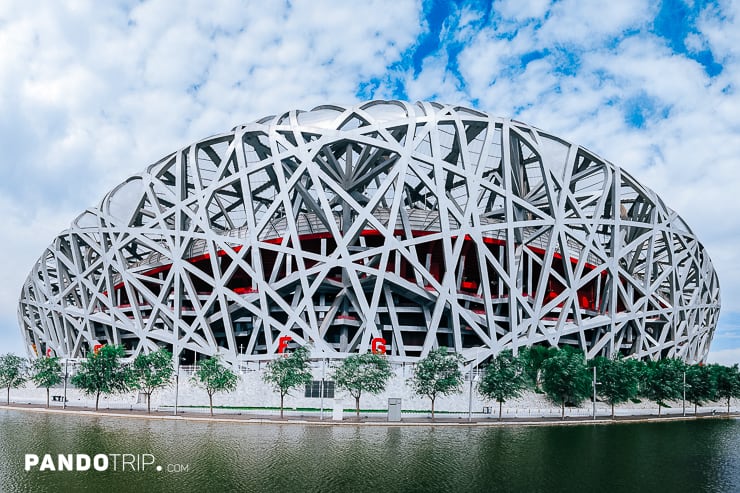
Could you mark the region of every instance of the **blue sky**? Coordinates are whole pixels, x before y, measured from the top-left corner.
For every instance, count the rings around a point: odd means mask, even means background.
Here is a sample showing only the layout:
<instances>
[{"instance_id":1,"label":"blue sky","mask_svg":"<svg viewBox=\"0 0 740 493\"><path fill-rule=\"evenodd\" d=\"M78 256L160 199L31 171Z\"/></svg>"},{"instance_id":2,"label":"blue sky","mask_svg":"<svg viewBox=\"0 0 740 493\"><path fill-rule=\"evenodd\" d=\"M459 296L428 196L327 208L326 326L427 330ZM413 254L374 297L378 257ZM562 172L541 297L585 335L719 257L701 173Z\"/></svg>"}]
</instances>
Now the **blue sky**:
<instances>
[{"instance_id":1,"label":"blue sky","mask_svg":"<svg viewBox=\"0 0 740 493\"><path fill-rule=\"evenodd\" d=\"M168 153L201 138L271 114L333 102L348 103L375 98L433 100L476 107L493 114L519 119L581 144L631 172L681 214L704 243L721 277L723 311L709 359L726 363L740 362L740 175L740 3L675 0L661 2L637 0L609 1L578 0L444 1L367 0L363 2L299 0L281 2L215 1L28 2L11 0L0 4L0 125L0 217L4 217L4 241L0 242L0 352L24 352L15 316L19 288L34 261L57 232L126 177Z\"/></svg>"}]
</instances>

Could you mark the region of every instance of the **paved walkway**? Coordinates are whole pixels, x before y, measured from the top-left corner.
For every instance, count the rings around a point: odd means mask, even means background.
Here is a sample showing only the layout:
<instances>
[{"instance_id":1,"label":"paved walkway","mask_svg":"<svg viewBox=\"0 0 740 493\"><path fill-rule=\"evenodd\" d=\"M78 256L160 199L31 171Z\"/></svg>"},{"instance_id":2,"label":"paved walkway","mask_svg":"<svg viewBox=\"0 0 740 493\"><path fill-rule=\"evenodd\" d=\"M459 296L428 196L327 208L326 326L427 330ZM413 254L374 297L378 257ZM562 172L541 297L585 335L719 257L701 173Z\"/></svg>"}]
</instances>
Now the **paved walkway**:
<instances>
[{"instance_id":1,"label":"paved walkway","mask_svg":"<svg viewBox=\"0 0 740 493\"><path fill-rule=\"evenodd\" d=\"M592 417L566 417L563 421L558 417L527 417L515 418L506 416L500 421L495 417L473 415L471 420L458 414L453 416L445 414L435 416L434 422L430 417L403 417L401 422L388 422L386 414L380 413L376 416L361 416L358 420L353 414L345 413L342 421L332 421L330 412L325 412L322 420L319 413L288 414L283 418L273 414L262 414L258 411L246 411L218 409L212 418L207 411L180 410L176 416L173 411L153 411L148 414L145 410L109 409L93 410L89 408L69 406L64 409L60 407L47 407L30 404L12 404L0 405L0 409L16 410L34 412L63 413L92 416L125 417L131 418L189 420L197 421L232 422L250 424L288 424L344 426L495 426L576 425L669 421L703 419L740 418L740 413L700 413L696 415L687 411L687 416L673 414L660 416L653 414L609 417L599 415L595 421Z\"/></svg>"}]
</instances>

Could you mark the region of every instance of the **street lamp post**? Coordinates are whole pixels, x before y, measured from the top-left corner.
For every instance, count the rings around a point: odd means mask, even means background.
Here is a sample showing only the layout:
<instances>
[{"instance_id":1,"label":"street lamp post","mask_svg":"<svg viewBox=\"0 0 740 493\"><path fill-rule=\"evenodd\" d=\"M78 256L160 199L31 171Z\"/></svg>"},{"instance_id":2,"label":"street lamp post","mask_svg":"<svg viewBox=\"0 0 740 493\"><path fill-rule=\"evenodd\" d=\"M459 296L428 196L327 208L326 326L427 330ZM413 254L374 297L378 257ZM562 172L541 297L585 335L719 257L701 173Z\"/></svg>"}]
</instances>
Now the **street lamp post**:
<instances>
[{"instance_id":1,"label":"street lamp post","mask_svg":"<svg viewBox=\"0 0 740 493\"><path fill-rule=\"evenodd\" d=\"M179 386L179 358L176 370L175 379L176 383L175 396L174 415L177 416L178 408Z\"/></svg>"},{"instance_id":2,"label":"street lamp post","mask_svg":"<svg viewBox=\"0 0 740 493\"><path fill-rule=\"evenodd\" d=\"M325 382L324 384L325 378L325 359L323 358L321 359L322 365L322 375L320 385L320 420L323 420L324 406L324 388Z\"/></svg>"},{"instance_id":3,"label":"street lamp post","mask_svg":"<svg viewBox=\"0 0 740 493\"><path fill-rule=\"evenodd\" d=\"M468 422L472 422L472 407L473 385L473 377L474 379L473 369L474 363L477 367L478 361L479 349L476 349L476 354L475 361L471 362L469 374L469 395L468 418Z\"/></svg>"},{"instance_id":4,"label":"street lamp post","mask_svg":"<svg viewBox=\"0 0 740 493\"><path fill-rule=\"evenodd\" d=\"M472 403L473 381L473 363L472 361L470 365L469 378L469 395L468 418L468 422L472 422Z\"/></svg>"},{"instance_id":5,"label":"street lamp post","mask_svg":"<svg viewBox=\"0 0 740 493\"><path fill-rule=\"evenodd\" d=\"M684 369L683 374L683 407L682 414L685 418L686 414L686 372Z\"/></svg>"},{"instance_id":6,"label":"street lamp post","mask_svg":"<svg viewBox=\"0 0 740 493\"><path fill-rule=\"evenodd\" d=\"M66 409L67 395L67 391L68 369L68 358L65 358L65 367L64 380L63 405L63 409Z\"/></svg>"},{"instance_id":7,"label":"street lamp post","mask_svg":"<svg viewBox=\"0 0 740 493\"><path fill-rule=\"evenodd\" d=\"M593 391L593 420L596 420L596 388L597 382L596 367L594 364L593 369L593 385L592 383Z\"/></svg>"}]
</instances>

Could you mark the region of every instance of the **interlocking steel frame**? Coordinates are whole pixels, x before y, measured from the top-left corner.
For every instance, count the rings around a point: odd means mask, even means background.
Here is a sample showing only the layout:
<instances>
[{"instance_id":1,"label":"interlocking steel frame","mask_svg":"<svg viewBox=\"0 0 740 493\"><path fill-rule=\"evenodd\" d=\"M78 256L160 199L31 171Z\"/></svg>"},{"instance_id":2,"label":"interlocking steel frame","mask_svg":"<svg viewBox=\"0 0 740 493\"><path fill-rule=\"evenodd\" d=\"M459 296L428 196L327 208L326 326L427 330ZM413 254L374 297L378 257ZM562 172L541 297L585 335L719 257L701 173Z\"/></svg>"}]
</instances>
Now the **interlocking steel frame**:
<instances>
[{"instance_id":1,"label":"interlocking steel frame","mask_svg":"<svg viewBox=\"0 0 740 493\"><path fill-rule=\"evenodd\" d=\"M32 355L50 350L60 356L79 357L99 343L124 344L131 356L166 345L182 358L219 353L230 363L274 359L287 335L293 344L312 344L314 357L338 358L369 351L374 338L384 338L389 359L412 363L439 345L453 348L474 363L500 351L538 344L578 346L590 357L620 353L646 359L675 356L690 362L705 361L720 309L719 281L706 251L683 220L654 193L618 167L579 146L522 123L494 117L473 109L425 102L372 101L352 107L326 106L269 117L184 147L122 183L60 233L35 264L21 291L19 311L21 330Z\"/></svg>"}]
</instances>

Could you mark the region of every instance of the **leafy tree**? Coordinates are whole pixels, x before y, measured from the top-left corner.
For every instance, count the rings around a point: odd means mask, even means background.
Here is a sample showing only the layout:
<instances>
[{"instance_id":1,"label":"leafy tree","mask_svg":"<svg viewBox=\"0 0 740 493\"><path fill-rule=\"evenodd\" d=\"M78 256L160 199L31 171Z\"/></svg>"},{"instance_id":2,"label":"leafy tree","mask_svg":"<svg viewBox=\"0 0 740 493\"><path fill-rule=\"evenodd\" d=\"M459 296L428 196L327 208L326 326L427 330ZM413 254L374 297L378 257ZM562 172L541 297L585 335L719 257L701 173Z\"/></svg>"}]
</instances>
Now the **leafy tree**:
<instances>
[{"instance_id":1,"label":"leafy tree","mask_svg":"<svg viewBox=\"0 0 740 493\"><path fill-rule=\"evenodd\" d=\"M683 373L685 365L681 360L673 358L668 358L653 362L648 363L645 383L646 385L643 391L645 396L657 402L659 407L658 411L658 416L660 416L662 407L667 400L675 400L682 397L683 387Z\"/></svg>"},{"instance_id":2,"label":"leafy tree","mask_svg":"<svg viewBox=\"0 0 740 493\"><path fill-rule=\"evenodd\" d=\"M14 354L8 353L0 357L0 386L7 389L7 404L9 405L10 388L19 388L27 379L25 370L26 360Z\"/></svg>"},{"instance_id":3,"label":"leafy tree","mask_svg":"<svg viewBox=\"0 0 740 493\"><path fill-rule=\"evenodd\" d=\"M280 393L280 417L283 418L284 402L284 398L289 392L293 388L310 384L312 380L312 375L310 367L309 354L308 348L301 346L291 353L270 362L267 366L262 376L263 381L271 385L275 391Z\"/></svg>"},{"instance_id":4,"label":"leafy tree","mask_svg":"<svg viewBox=\"0 0 740 493\"><path fill-rule=\"evenodd\" d=\"M160 388L167 386L171 381L174 372L172 355L165 347L158 350L147 354L141 353L134 359L131 369L133 374L134 382L134 386L147 396L147 412L150 413L150 409L151 396L154 391Z\"/></svg>"},{"instance_id":5,"label":"leafy tree","mask_svg":"<svg viewBox=\"0 0 740 493\"><path fill-rule=\"evenodd\" d=\"M63 371L58 357L40 357L32 362L31 378L38 387L42 387L46 389L47 402L46 407L50 407L49 399L50 387L57 385L63 381Z\"/></svg>"},{"instance_id":6,"label":"leafy tree","mask_svg":"<svg viewBox=\"0 0 740 493\"><path fill-rule=\"evenodd\" d=\"M213 395L217 392L230 392L236 389L238 380L238 376L231 370L222 364L219 357L215 356L200 362L199 366L192 378L193 382L198 386L202 387L207 393L209 397L210 415L213 416Z\"/></svg>"},{"instance_id":7,"label":"leafy tree","mask_svg":"<svg viewBox=\"0 0 740 493\"><path fill-rule=\"evenodd\" d=\"M613 420L615 415L614 410L615 404L625 402L637 395L638 391L639 376L635 369L636 367L627 360L620 358L613 359L601 357L597 357L592 361L596 368L598 381L597 394L603 399L611 405L611 416Z\"/></svg>"},{"instance_id":8,"label":"leafy tree","mask_svg":"<svg viewBox=\"0 0 740 493\"><path fill-rule=\"evenodd\" d=\"M133 382L132 374L129 367L120 363L120 358L126 354L122 345L104 345L96 351L89 352L86 358L81 362L78 372L71 378L71 383L88 395L95 395L95 411L99 409L99 399L101 394L109 394L125 392L131 389Z\"/></svg>"},{"instance_id":9,"label":"leafy tree","mask_svg":"<svg viewBox=\"0 0 740 493\"><path fill-rule=\"evenodd\" d=\"M448 353L446 346L432 351L424 358L419 361L414 374L411 380L411 384L416 394L428 397L431 401L431 408L432 420L434 420L434 409L435 401L438 395L447 395L460 392L463 379L461 370L462 356L457 353Z\"/></svg>"},{"instance_id":10,"label":"leafy tree","mask_svg":"<svg viewBox=\"0 0 740 493\"><path fill-rule=\"evenodd\" d=\"M566 401L577 406L591 394L591 379L585 362L584 355L580 350L576 350L569 347L564 347L556 352L553 356L544 361L542 365L542 383L543 389L550 399L561 404L561 419L564 419L564 410Z\"/></svg>"},{"instance_id":11,"label":"leafy tree","mask_svg":"<svg viewBox=\"0 0 740 493\"><path fill-rule=\"evenodd\" d=\"M334 373L335 384L339 388L347 390L355 399L356 411L356 416L359 420L360 398L363 392L375 394L382 392L393 373L387 360L379 355L371 353L367 353L350 356L343 360Z\"/></svg>"},{"instance_id":12,"label":"leafy tree","mask_svg":"<svg viewBox=\"0 0 740 493\"><path fill-rule=\"evenodd\" d=\"M502 404L507 400L513 398L518 397L526 385L526 376L523 370L523 365L521 359L513 356L511 350L505 350L494 357L486 368L478 386L479 393L486 398L496 400L499 404L499 421L502 417Z\"/></svg>"},{"instance_id":13,"label":"leafy tree","mask_svg":"<svg viewBox=\"0 0 740 493\"><path fill-rule=\"evenodd\" d=\"M733 398L740 398L740 370L737 364L730 367L719 365L712 365L711 368L716 384L716 396L720 399L726 399L727 405L727 413L730 414L730 400Z\"/></svg>"},{"instance_id":14,"label":"leafy tree","mask_svg":"<svg viewBox=\"0 0 740 493\"><path fill-rule=\"evenodd\" d=\"M712 399L715 394L715 383L712 375L711 370L708 366L700 365L692 365L686 367L686 399L695 406L695 415L698 411L698 406L704 402Z\"/></svg>"},{"instance_id":15,"label":"leafy tree","mask_svg":"<svg viewBox=\"0 0 740 493\"><path fill-rule=\"evenodd\" d=\"M646 394L644 390L647 386L647 382L649 373L649 369L647 363L642 360L635 359L629 358L631 359L624 359L623 362L636 377L638 385L637 396Z\"/></svg>"},{"instance_id":16,"label":"leafy tree","mask_svg":"<svg viewBox=\"0 0 740 493\"><path fill-rule=\"evenodd\" d=\"M550 346L537 345L522 349L520 355L523 365L523 369L534 387L535 392L541 392L541 383L542 365L544 361L556 354L558 349Z\"/></svg>"}]
</instances>

